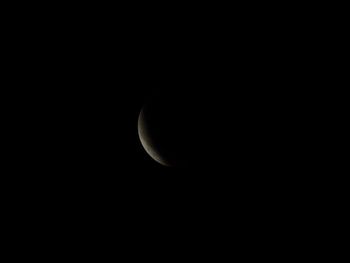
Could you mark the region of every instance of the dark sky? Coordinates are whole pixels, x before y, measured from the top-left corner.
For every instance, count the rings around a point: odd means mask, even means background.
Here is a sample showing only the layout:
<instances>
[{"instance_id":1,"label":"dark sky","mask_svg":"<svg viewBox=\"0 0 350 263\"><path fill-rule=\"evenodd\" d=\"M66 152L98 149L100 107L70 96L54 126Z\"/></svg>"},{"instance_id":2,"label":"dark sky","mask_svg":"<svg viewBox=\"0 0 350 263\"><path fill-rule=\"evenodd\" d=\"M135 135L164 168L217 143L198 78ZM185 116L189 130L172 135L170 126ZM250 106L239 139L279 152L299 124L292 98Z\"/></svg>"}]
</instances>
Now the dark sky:
<instances>
[{"instance_id":1,"label":"dark sky","mask_svg":"<svg viewBox=\"0 0 350 263\"><path fill-rule=\"evenodd\" d=\"M294 42L287 25L271 18L257 7L254 13L250 5L246 11L227 9L227 14L202 12L197 7L185 14L176 13L171 16L172 7L153 16L141 6L131 8L125 13L123 9L102 7L100 12L92 6L93 12L84 12L81 5L75 9L64 7L67 12L42 11L44 17L30 15L31 19L21 22L6 41L11 48L4 49L11 58L6 67L10 81L3 88L4 116L10 120L2 128L10 134L2 137L8 145L3 162L11 167L1 178L11 182L2 184L10 192L4 197L16 212L17 228L23 226L36 232L27 237L37 237L39 228L46 234L42 241L58 237L60 244L69 244L74 249L81 243L87 255L85 243L111 251L114 256L125 246L133 251L128 255L142 254L135 244L145 247L153 237L166 246L172 246L168 240L175 241L174 249L185 243L190 251L195 244L219 242L220 248L229 246L229 252L237 248L225 240L233 240L239 244L266 244L265 237L271 237L271 229L275 230L277 243L286 231L298 230L297 222L304 222L304 213L293 213L303 207L306 212L314 205L313 201L305 204L304 198L315 185L311 167L304 169L303 164L308 163L311 157L306 141L314 136L311 132L305 136L305 129L313 116L304 114L303 107L309 100L304 88L310 86L314 80L304 81L303 76L311 71L304 61L304 54L295 47L303 47L304 40ZM169 168L159 165L146 154L138 138L137 123L140 110L151 95L159 91L176 96L180 109L184 104L189 133L195 138L186 154L188 162L185 166ZM250 254L256 252L247 245Z\"/></svg>"},{"instance_id":2,"label":"dark sky","mask_svg":"<svg viewBox=\"0 0 350 263\"><path fill-rule=\"evenodd\" d=\"M7 97L9 104L8 111L17 114L9 128L16 139L11 141L11 155L18 157L12 166L22 187L38 194L39 199L50 207L65 204L73 210L78 206L98 210L105 215L111 210L132 211L135 206L139 217L155 203L159 213L165 207L184 207L189 209L224 207L234 198L237 206L282 200L274 197L283 195L304 180L296 163L308 160L300 158L300 135L303 131L295 124L304 93L300 66L293 65L293 60L298 62L297 51L289 46L285 32L273 21L264 25L249 18L235 18L229 23L232 16L223 16L215 23L210 18L201 20L169 17L167 12L162 13L159 18L151 17L141 10L133 15L118 16L114 14L78 19L77 11L63 19L40 19L32 24L22 23L16 38L8 38L14 51L7 69L15 69L9 85L12 95ZM194 148L185 154L191 157L186 167L165 168L152 160L141 147L137 132L138 115L147 98L156 91L177 94L180 106L185 102L193 119L188 130L195 137ZM110 219L121 215L111 212Z\"/></svg>"},{"instance_id":3,"label":"dark sky","mask_svg":"<svg viewBox=\"0 0 350 263\"><path fill-rule=\"evenodd\" d=\"M272 113L273 86L277 79L272 79L269 71L256 70L256 64L250 62L254 55L240 49L244 43L235 43L235 48L241 51L232 56L228 42L218 39L204 41L206 34L186 35L181 38L179 32L171 34L167 31L163 35L149 34L137 34L132 38L128 32L111 35L106 32L93 31L101 37L90 39L92 31L69 31L57 42L48 35L45 43L32 44L31 49L39 51L27 54L27 61L35 61L25 75L19 82L36 88L18 92L20 98L30 110L22 114L28 118L26 138L33 136L36 140L29 140L28 153L34 160L28 161L28 166L38 171L38 179L51 180L51 186L59 188L75 184L77 191L114 192L114 187L120 187L122 191L128 189L135 195L146 192L150 189L174 189L202 183L208 187L232 179L231 173L240 175L233 180L244 178L241 171L255 172L265 159L260 157L268 140L259 140L265 136L272 137L265 129L270 117L265 118L264 113ZM191 132L197 134L198 156L193 156L195 162L190 167L170 169L161 166L147 156L141 146L137 132L137 119L142 106L150 95L157 91L175 94L191 105L190 114L197 114ZM269 87L264 91L261 87L268 83ZM54 174L48 178L41 174ZM37 36L32 34L33 43ZM209 45L213 48L208 52Z\"/></svg>"}]
</instances>

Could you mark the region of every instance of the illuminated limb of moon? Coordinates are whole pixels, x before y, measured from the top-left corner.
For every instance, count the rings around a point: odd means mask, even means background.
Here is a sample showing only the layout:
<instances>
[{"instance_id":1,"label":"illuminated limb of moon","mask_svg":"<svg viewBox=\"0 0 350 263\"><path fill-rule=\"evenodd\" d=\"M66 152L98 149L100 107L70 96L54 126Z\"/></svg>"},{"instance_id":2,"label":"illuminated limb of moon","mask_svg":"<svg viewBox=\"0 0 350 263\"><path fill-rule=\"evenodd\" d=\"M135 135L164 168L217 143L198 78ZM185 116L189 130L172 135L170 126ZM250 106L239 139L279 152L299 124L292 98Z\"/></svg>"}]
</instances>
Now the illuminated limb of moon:
<instances>
[{"instance_id":1,"label":"illuminated limb of moon","mask_svg":"<svg viewBox=\"0 0 350 263\"><path fill-rule=\"evenodd\" d=\"M155 144L150 133L150 131L145 120L144 113L142 109L141 111L138 120L138 133L141 143L143 147L150 157L156 161L157 162L165 166L170 166L168 162L162 157L160 152L156 149Z\"/></svg>"}]
</instances>

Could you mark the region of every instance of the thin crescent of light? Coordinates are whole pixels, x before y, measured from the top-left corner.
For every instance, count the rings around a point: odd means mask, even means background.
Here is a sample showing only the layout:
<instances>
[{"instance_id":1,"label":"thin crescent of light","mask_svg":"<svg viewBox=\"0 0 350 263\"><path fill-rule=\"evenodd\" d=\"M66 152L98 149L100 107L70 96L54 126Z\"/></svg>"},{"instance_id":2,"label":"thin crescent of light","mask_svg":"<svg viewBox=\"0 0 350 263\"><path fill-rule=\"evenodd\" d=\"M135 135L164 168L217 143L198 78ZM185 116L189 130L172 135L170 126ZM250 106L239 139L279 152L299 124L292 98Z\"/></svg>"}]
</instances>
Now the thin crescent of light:
<instances>
[{"instance_id":1,"label":"thin crescent of light","mask_svg":"<svg viewBox=\"0 0 350 263\"><path fill-rule=\"evenodd\" d=\"M139 138L143 147L150 157L156 161L157 162L165 166L169 166L169 164L160 156L159 152L152 147L152 143L153 144L149 135L147 129L145 129L144 117L142 116L144 115L143 110L141 110L138 120L138 132Z\"/></svg>"}]
</instances>

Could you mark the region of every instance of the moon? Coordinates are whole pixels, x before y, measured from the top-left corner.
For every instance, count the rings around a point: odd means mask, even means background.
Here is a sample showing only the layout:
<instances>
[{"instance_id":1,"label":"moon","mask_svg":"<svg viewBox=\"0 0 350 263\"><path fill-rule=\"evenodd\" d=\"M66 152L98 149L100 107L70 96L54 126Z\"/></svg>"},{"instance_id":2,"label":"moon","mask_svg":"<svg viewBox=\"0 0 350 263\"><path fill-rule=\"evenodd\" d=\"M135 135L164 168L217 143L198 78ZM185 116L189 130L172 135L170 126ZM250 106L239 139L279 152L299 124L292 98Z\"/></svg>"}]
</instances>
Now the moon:
<instances>
[{"instance_id":1,"label":"moon","mask_svg":"<svg viewBox=\"0 0 350 263\"><path fill-rule=\"evenodd\" d=\"M145 118L144 107L139 114L138 123L138 132L139 138L144 149L151 158L160 164L164 166L171 166L171 164L162 155L160 151L157 147L155 142L150 131L150 127Z\"/></svg>"},{"instance_id":2,"label":"moon","mask_svg":"<svg viewBox=\"0 0 350 263\"><path fill-rule=\"evenodd\" d=\"M199 130L200 126L200 113L193 104L194 98L183 93L177 92L168 92L164 91L156 94L146 100L140 112L138 119L138 132L139 138L144 149L150 157L161 165L175 167L181 169L193 165L201 154L197 152L203 152L200 145L202 141L199 144L200 133L206 133Z\"/></svg>"}]
</instances>

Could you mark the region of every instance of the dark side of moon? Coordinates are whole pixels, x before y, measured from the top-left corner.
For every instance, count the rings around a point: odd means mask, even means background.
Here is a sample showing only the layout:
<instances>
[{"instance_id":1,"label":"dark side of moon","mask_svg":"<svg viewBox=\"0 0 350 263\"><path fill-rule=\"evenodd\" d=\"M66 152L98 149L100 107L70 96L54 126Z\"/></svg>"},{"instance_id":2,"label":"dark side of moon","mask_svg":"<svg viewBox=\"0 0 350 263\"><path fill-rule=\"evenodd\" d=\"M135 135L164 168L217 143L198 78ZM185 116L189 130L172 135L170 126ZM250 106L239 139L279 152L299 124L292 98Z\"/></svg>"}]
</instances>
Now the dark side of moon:
<instances>
[{"instance_id":1,"label":"dark side of moon","mask_svg":"<svg viewBox=\"0 0 350 263\"><path fill-rule=\"evenodd\" d=\"M198 123L196 123L199 118L195 116L197 112L193 108L189 99L186 100L170 94L165 95L163 93L162 96L155 96L146 103L139 114L138 125L138 132L141 143L144 149L152 159L165 166L183 166L188 164L195 155L194 151L197 150L195 145L198 137L195 127L198 128Z\"/></svg>"}]
</instances>

